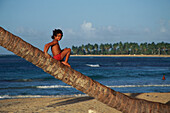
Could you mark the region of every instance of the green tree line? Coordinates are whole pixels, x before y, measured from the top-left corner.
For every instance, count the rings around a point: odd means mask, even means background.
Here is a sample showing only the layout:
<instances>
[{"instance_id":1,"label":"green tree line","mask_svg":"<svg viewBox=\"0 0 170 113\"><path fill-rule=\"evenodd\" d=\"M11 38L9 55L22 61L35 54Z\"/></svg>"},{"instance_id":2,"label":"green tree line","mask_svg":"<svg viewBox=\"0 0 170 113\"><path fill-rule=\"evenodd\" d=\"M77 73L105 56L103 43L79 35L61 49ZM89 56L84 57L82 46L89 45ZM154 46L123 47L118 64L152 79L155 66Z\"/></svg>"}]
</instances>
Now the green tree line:
<instances>
[{"instance_id":1,"label":"green tree line","mask_svg":"<svg viewBox=\"0 0 170 113\"><path fill-rule=\"evenodd\" d=\"M92 44L88 43L87 45L76 46L72 46L72 54L75 55L107 55L135 55L133 54L139 55L143 54L144 55L170 55L170 43L161 42L156 44L157 43L151 42L153 43L147 43L147 42L139 44L134 42L124 42L126 43L118 42L120 43L116 43L110 44L112 43L100 44Z\"/></svg>"}]
</instances>

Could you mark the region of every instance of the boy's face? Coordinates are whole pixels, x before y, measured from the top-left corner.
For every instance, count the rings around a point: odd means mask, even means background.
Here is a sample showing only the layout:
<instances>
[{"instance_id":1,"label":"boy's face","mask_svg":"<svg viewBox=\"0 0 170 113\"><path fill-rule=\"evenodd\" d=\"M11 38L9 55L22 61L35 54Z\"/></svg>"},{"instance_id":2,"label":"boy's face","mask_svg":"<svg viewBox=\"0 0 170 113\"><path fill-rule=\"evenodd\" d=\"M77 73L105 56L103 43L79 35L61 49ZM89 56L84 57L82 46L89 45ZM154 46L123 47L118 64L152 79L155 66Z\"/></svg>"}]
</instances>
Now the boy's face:
<instances>
[{"instance_id":1,"label":"boy's face","mask_svg":"<svg viewBox=\"0 0 170 113\"><path fill-rule=\"evenodd\" d=\"M59 42L61 40L62 36L61 32L60 34L59 32L56 37L55 35L55 40L56 38Z\"/></svg>"}]
</instances>

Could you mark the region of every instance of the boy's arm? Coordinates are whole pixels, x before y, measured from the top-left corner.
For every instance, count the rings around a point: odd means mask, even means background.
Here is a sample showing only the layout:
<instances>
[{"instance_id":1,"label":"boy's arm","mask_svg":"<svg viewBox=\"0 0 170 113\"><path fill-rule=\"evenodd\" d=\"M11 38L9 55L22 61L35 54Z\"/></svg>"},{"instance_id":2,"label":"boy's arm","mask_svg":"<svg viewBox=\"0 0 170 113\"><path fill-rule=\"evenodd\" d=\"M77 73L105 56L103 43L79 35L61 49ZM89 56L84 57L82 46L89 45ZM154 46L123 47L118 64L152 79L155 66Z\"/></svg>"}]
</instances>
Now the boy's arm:
<instances>
[{"instance_id":1,"label":"boy's arm","mask_svg":"<svg viewBox=\"0 0 170 113\"><path fill-rule=\"evenodd\" d=\"M59 42L55 40L49 43L44 46L44 51L45 55L49 58L51 56L47 53L48 51L50 46L54 45L58 43Z\"/></svg>"}]
</instances>

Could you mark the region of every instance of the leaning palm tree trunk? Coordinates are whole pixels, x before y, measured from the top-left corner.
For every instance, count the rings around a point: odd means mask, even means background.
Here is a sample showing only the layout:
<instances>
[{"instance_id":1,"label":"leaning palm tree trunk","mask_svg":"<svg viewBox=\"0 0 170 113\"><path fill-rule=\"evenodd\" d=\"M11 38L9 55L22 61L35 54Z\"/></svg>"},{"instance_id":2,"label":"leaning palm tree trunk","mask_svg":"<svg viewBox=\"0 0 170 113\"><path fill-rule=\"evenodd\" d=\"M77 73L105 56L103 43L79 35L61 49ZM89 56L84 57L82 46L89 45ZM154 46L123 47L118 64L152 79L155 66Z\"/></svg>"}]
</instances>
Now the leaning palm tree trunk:
<instances>
[{"instance_id":1,"label":"leaning palm tree trunk","mask_svg":"<svg viewBox=\"0 0 170 113\"><path fill-rule=\"evenodd\" d=\"M96 81L95 81L88 77L75 70L64 65L58 61L52 58L47 59L42 51L37 48L26 42L25 41L0 27L0 45L10 51L32 63L38 67L43 69L46 72L50 74L56 78L57 79L61 80L67 84L72 86L78 90L83 91L81 92L85 93L103 103L107 104L107 105L125 113L166 113L170 112L170 110L169 106L164 104L153 102L147 101L145 100L132 98L125 95L119 92L117 92L103 85Z\"/></svg>"}]
</instances>

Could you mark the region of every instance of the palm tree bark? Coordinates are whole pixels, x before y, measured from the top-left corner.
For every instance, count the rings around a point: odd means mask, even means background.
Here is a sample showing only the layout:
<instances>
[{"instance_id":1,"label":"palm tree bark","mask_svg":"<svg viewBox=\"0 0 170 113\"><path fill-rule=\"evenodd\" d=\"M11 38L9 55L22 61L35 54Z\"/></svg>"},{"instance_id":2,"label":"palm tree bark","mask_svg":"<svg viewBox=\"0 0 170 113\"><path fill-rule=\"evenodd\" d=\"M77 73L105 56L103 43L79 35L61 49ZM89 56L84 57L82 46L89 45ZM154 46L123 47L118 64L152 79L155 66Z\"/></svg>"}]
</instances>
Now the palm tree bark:
<instances>
[{"instance_id":1,"label":"palm tree bark","mask_svg":"<svg viewBox=\"0 0 170 113\"><path fill-rule=\"evenodd\" d=\"M20 38L5 30L1 27L0 28L0 45L10 51L11 51L17 55L32 63L38 67L43 69L46 72L50 74L56 78L57 79L61 80L67 84L72 86L78 90L83 92L103 103L107 104L107 105L125 113L166 113L170 112L170 110L169 106L161 103L147 101L145 100L132 98L125 95L119 92L117 92L84 75L77 71L64 65L58 61L52 58L47 59L42 51L37 48L26 42Z\"/></svg>"}]
</instances>

